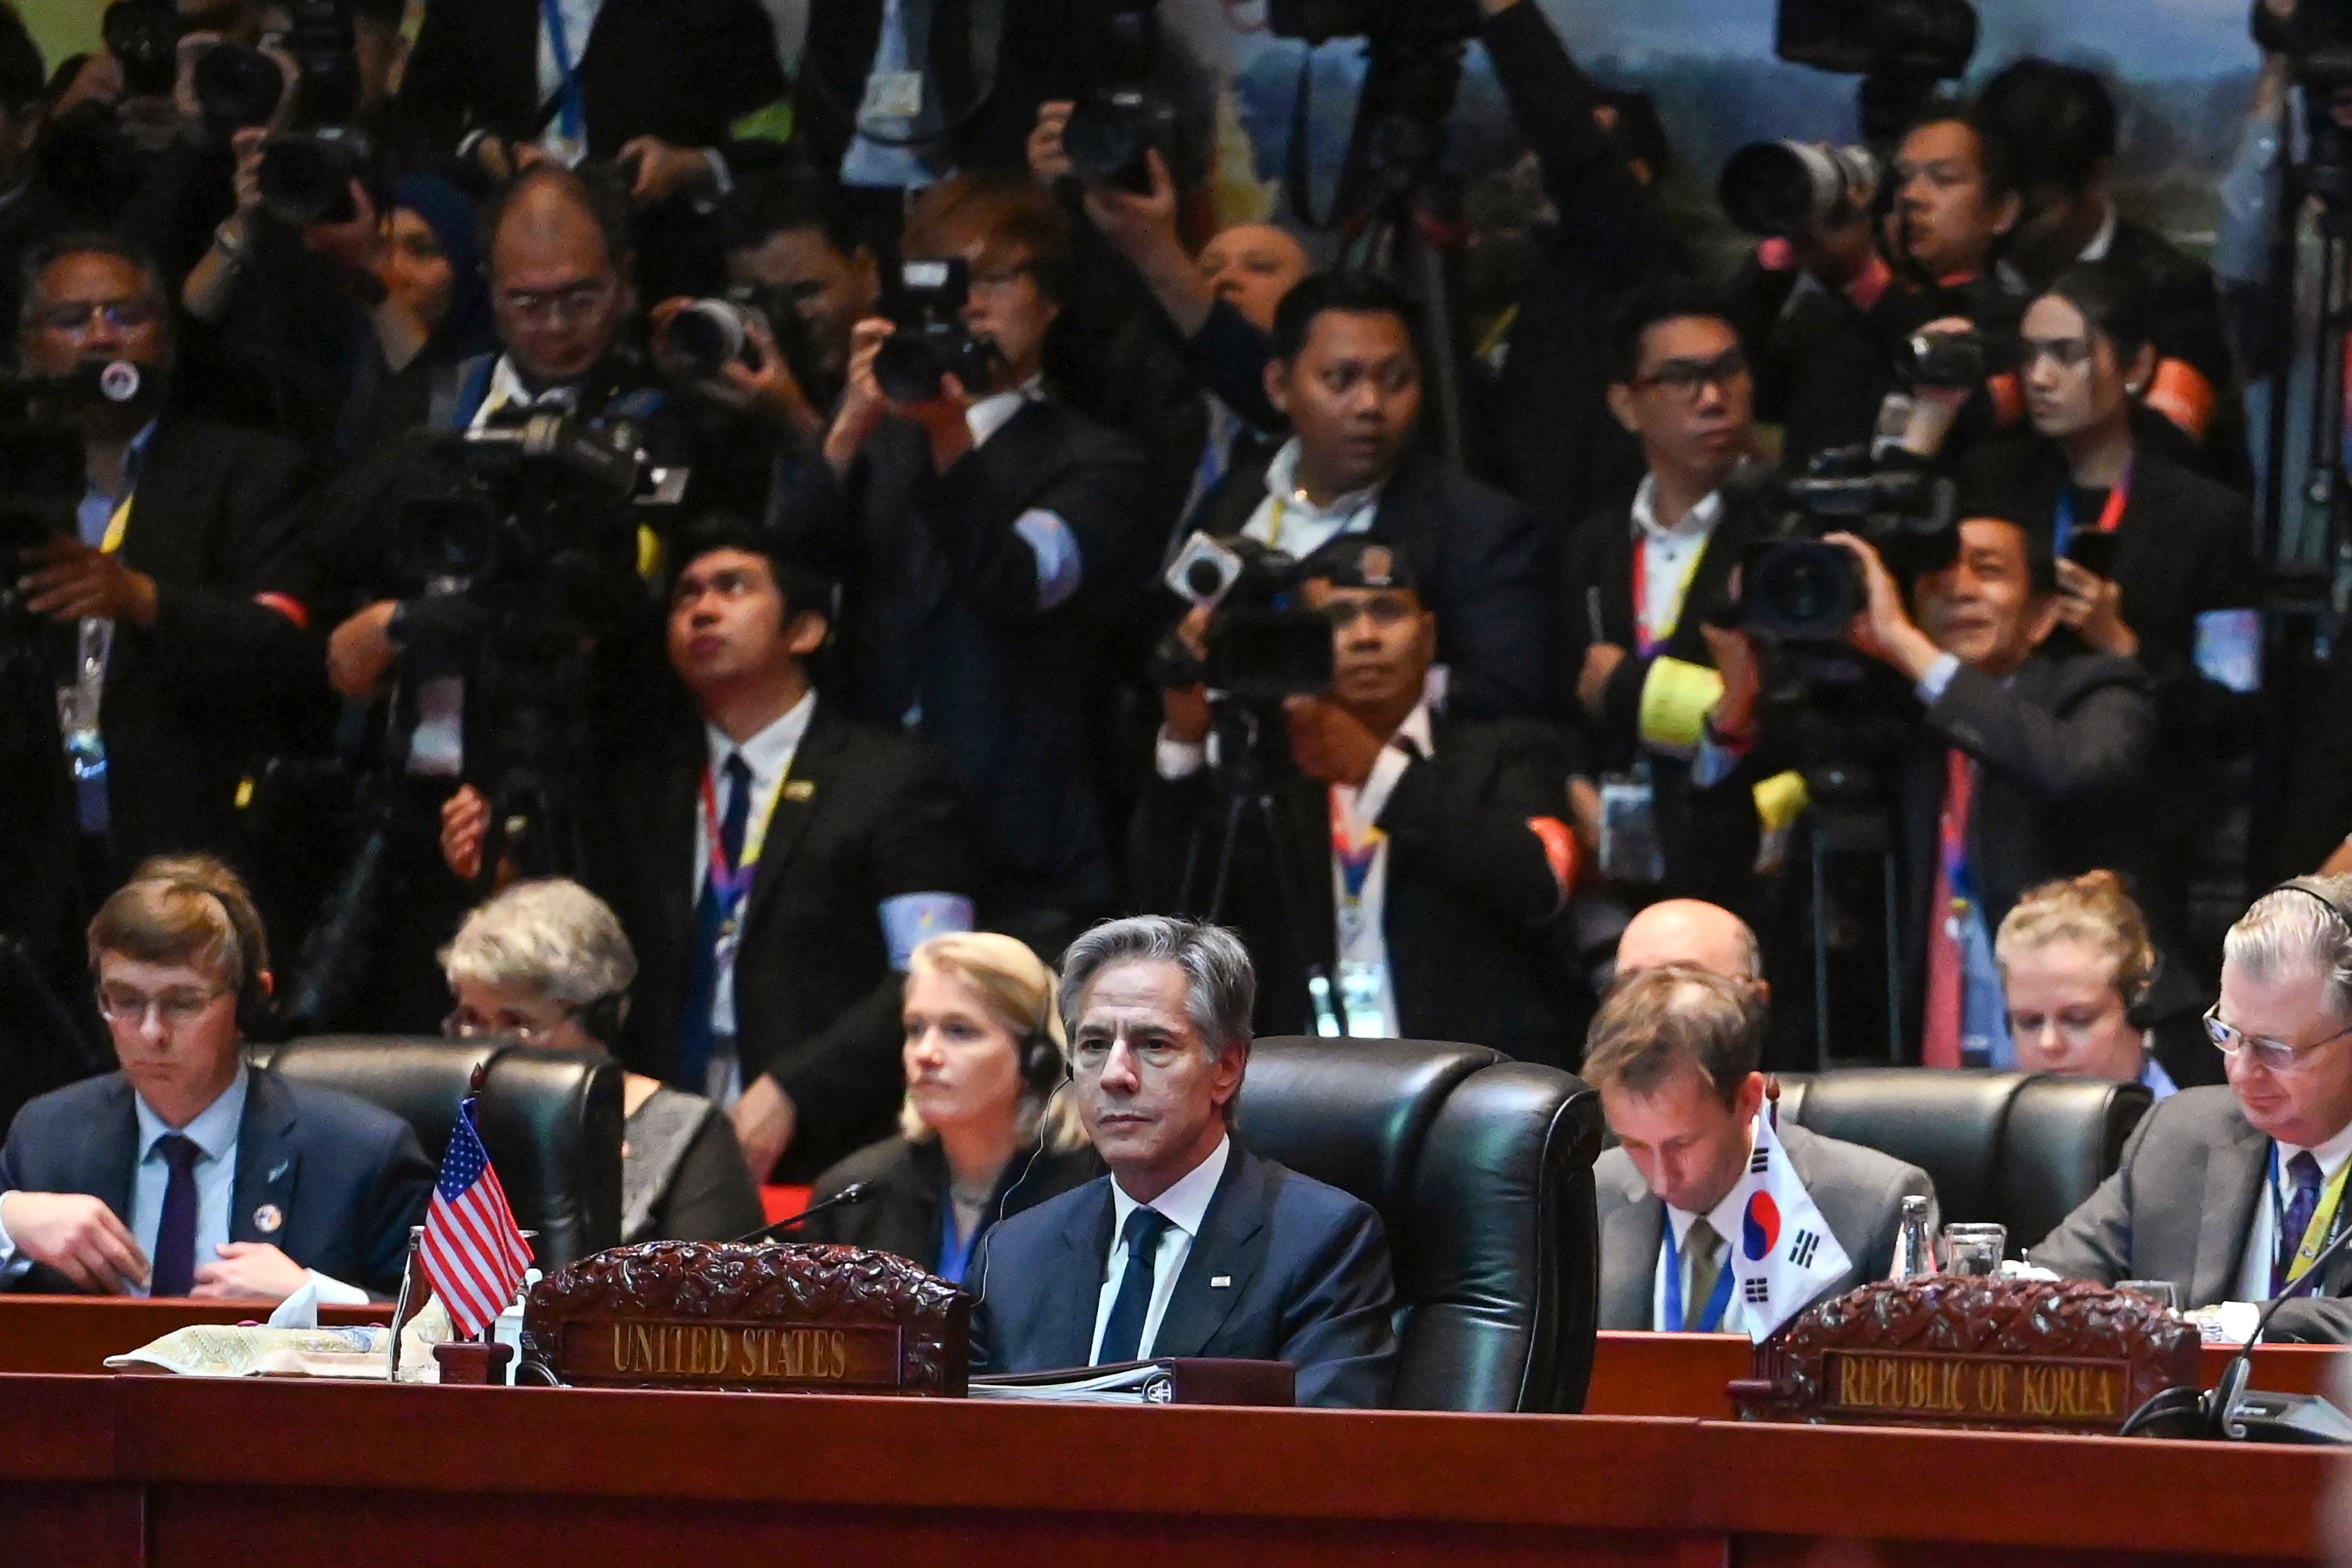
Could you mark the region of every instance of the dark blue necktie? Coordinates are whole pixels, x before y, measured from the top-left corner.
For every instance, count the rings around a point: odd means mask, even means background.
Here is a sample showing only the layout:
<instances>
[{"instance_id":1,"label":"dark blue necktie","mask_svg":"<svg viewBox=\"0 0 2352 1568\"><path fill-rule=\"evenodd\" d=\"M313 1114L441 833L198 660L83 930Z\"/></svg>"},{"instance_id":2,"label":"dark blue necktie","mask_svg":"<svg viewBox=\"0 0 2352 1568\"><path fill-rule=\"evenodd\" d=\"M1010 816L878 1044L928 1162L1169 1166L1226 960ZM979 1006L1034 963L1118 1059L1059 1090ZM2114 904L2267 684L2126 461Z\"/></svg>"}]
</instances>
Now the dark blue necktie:
<instances>
[{"instance_id":1,"label":"dark blue necktie","mask_svg":"<svg viewBox=\"0 0 2352 1568\"><path fill-rule=\"evenodd\" d=\"M2293 1192L2285 1208L2282 1235L2275 1239L2271 1294L2274 1299L2285 1290L2293 1263L2318 1205L2322 1182L2320 1168L2314 1155L2307 1151L2297 1153L2286 1165L2286 1173L2293 1182Z\"/></svg>"},{"instance_id":2,"label":"dark blue necktie","mask_svg":"<svg viewBox=\"0 0 2352 1568\"><path fill-rule=\"evenodd\" d=\"M199 1145L181 1133L169 1133L158 1140L155 1148L166 1159L169 1173L152 1265L151 1295L160 1298L188 1296L194 1286L198 1203L193 1168L203 1152Z\"/></svg>"},{"instance_id":3,"label":"dark blue necktie","mask_svg":"<svg viewBox=\"0 0 2352 1568\"><path fill-rule=\"evenodd\" d=\"M1122 1279L1094 1363L1101 1366L1137 1360L1154 1287L1158 1246L1170 1223L1165 1216L1151 1208L1139 1206L1129 1214L1122 1233L1127 1253Z\"/></svg>"},{"instance_id":4,"label":"dark blue necktie","mask_svg":"<svg viewBox=\"0 0 2352 1568\"><path fill-rule=\"evenodd\" d=\"M722 931L740 903L743 889L731 898L721 890L721 882L740 864L748 826L751 772L740 752L730 753L721 770L725 792L719 828L719 847L725 863L709 866L697 908L697 932L681 1047L672 1082L698 1095L708 1089L708 1069L714 1045L711 1017L719 975L719 949Z\"/></svg>"}]
</instances>

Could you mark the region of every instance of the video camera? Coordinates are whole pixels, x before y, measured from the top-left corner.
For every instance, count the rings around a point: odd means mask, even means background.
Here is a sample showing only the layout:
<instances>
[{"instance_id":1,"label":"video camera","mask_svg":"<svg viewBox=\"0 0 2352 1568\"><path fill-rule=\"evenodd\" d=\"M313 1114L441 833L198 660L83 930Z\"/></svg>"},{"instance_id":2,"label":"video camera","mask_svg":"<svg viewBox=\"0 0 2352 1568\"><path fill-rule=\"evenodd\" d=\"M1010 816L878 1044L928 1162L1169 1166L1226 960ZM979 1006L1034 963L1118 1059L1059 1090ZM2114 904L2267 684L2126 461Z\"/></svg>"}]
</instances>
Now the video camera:
<instances>
[{"instance_id":1,"label":"video camera","mask_svg":"<svg viewBox=\"0 0 2352 1568\"><path fill-rule=\"evenodd\" d=\"M1775 478L1765 486L1765 502L1779 515L1770 537L1751 548L1743 565L1742 620L1748 630L1787 643L1835 644L1867 605L1863 566L1845 548L1824 542L1829 533L1848 532L1873 545L1898 582L1906 584L1951 565L1958 556L1958 534L1954 481L1930 475L1916 459L1874 458L1866 447L1851 447L1819 453L1801 476Z\"/></svg>"},{"instance_id":2,"label":"video camera","mask_svg":"<svg viewBox=\"0 0 2352 1568\"><path fill-rule=\"evenodd\" d=\"M1935 82L1962 78L1978 42L1978 16L1969 0L1780 0L1776 18L1775 51L1780 58L1832 73L1862 76L1861 106L1864 136L1874 142L1890 141L1917 107L1932 97Z\"/></svg>"},{"instance_id":3,"label":"video camera","mask_svg":"<svg viewBox=\"0 0 2352 1568\"><path fill-rule=\"evenodd\" d=\"M1320 695L1329 689L1335 676L1332 628L1324 616L1288 607L1297 563L1292 557L1243 536L1218 538L1195 531L1166 572L1163 581L1177 594L1212 612L1206 634L1206 658L1195 658L1172 633L1155 663L1160 684L1169 688L1202 686L1247 706L1273 709L1290 697Z\"/></svg>"},{"instance_id":4,"label":"video camera","mask_svg":"<svg viewBox=\"0 0 2352 1568\"><path fill-rule=\"evenodd\" d=\"M890 313L896 328L876 354L873 371L884 395L898 404L924 403L940 395L943 377L951 373L970 394L982 394L1005 361L994 342L973 334L961 318L971 289L968 267L961 258L901 261L898 300Z\"/></svg>"}]
</instances>

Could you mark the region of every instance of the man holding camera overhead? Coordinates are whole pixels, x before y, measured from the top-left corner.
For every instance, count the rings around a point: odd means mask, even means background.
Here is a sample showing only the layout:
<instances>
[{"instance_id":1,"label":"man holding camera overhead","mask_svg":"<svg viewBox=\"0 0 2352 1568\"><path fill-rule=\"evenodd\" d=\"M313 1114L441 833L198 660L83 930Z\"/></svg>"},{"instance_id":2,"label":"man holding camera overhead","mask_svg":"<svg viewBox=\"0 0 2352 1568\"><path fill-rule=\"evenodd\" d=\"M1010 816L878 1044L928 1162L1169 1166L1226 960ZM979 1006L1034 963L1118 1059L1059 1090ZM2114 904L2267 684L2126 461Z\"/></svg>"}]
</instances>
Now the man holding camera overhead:
<instances>
[{"instance_id":1,"label":"man holding camera overhead","mask_svg":"<svg viewBox=\"0 0 2352 1568\"><path fill-rule=\"evenodd\" d=\"M1262 727L1282 723L1256 758L1231 754L1241 729L1230 726L1213 744L1211 703L1200 688L1165 690L1155 776L1137 813L1132 859L1145 908L1206 910L1213 868L1230 862L1230 922L1244 934L1260 973L1260 1031L1456 1040L1487 1045L1523 1058L1559 1062L1569 1041L1564 982L1546 931L1573 887L1580 855L1560 813L1559 782L1570 769L1560 731L1538 721L1471 719L1433 713L1428 681L1440 628L1404 552L1371 535L1339 534L1297 569L1292 605L1330 622L1333 675L1328 689L1251 716ZM1264 816L1231 816L1235 768L1255 769L1271 809ZM1202 642L1211 613L1196 611L1184 630L1188 642Z\"/></svg>"},{"instance_id":2,"label":"man holding camera overhead","mask_svg":"<svg viewBox=\"0 0 2352 1568\"><path fill-rule=\"evenodd\" d=\"M1111 904L1114 889L1103 787L1112 750L1104 733L1116 674L1104 652L1117 628L1138 610L1170 520L1150 514L1141 451L1055 398L1043 372L1047 335L1060 317L1067 261L1066 221L1049 192L1024 179L961 174L932 186L918 203L905 232L898 321L872 317L855 328L848 388L824 449L850 490L851 565L842 655L852 707L864 718L913 728L942 752L981 829L1003 919L1046 951Z\"/></svg>"}]
</instances>

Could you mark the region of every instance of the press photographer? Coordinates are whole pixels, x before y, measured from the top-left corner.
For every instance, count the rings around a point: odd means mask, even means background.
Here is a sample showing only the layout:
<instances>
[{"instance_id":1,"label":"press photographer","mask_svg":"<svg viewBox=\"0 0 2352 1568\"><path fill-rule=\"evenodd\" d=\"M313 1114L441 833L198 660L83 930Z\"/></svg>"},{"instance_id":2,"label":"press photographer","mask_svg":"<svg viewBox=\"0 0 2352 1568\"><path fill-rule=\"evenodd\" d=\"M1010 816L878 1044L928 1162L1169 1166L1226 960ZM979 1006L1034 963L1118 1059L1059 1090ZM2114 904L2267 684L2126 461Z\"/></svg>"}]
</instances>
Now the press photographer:
<instances>
[{"instance_id":1,"label":"press photographer","mask_svg":"<svg viewBox=\"0 0 2352 1568\"><path fill-rule=\"evenodd\" d=\"M1989 1060L2008 1026L1991 936L2025 888L2101 866L2136 875L2147 854L2143 776L2156 735L2157 710L2147 675L2136 663L2090 649L2064 629L2055 566L2040 529L1987 515L1963 502L1955 561L1919 577L1908 595L1877 550L1851 533L1831 533L1825 542L1850 553L1859 569L1862 605L1844 636L1848 645L1911 684L1918 707L1885 710L1884 754L1847 760L1847 773L1882 779L1894 816L1903 892L1898 964L1905 1005L1901 1032L1924 1065L1949 1067ZM1718 632L1725 689L1707 719L1707 746L1696 771L1713 779L1725 754L1740 758L1706 793L1730 793L1745 806L1755 781L1788 763L1807 715L1778 701L1758 710L1761 674L1749 633Z\"/></svg>"},{"instance_id":2,"label":"press photographer","mask_svg":"<svg viewBox=\"0 0 2352 1568\"><path fill-rule=\"evenodd\" d=\"M11 426L0 494L34 488L46 469L73 504L37 524L18 501L7 568L20 608L9 614L7 658L26 674L9 682L9 733L46 734L47 776L71 775L65 790L28 789L4 816L11 852L79 879L81 891L107 889L149 855L199 851L247 859L239 790L289 730L289 711L319 696L318 647L295 604L260 591L291 540L306 470L298 452L278 438L165 409L174 347L161 282L150 263L110 237L65 236L35 250L17 343L23 379L12 389L22 420ZM43 846L74 845L72 857L39 852Z\"/></svg>"},{"instance_id":3,"label":"press photographer","mask_svg":"<svg viewBox=\"0 0 2352 1568\"><path fill-rule=\"evenodd\" d=\"M1150 506L1139 450L1063 402L1044 374L1045 349L1067 285L1066 225L1050 194L1025 179L956 176L927 190L908 225L893 318L870 318L856 326L848 390L824 447L848 488L855 538L841 655L850 708L874 722L901 723L919 713L919 732L944 755L988 848L1003 912L1036 922L1035 945L1056 947L1072 926L1108 909L1114 889L1104 791L1112 764L1106 720L1118 672L1109 651L1114 633L1136 618L1171 520Z\"/></svg>"},{"instance_id":4,"label":"press photographer","mask_svg":"<svg viewBox=\"0 0 2352 1568\"><path fill-rule=\"evenodd\" d=\"M1568 1044L1567 979L1553 957L1548 927L1575 885L1580 854L1560 813L1560 781L1570 769L1562 735L1540 721L1469 719L1434 712L1429 679L1441 628L1402 551L1360 533L1333 538L1286 577L1287 599L1308 630L1328 626L1328 686L1280 702L1259 700L1212 735L1212 695L1198 686L1167 689L1154 774L1136 814L1130 859L1141 907L1214 915L1242 931L1259 967L1259 1031L1475 1041L1528 1059L1561 1062ZM1184 636L1197 658L1221 637L1205 607L1189 616ZM1216 704L1249 703L1246 693L1225 690Z\"/></svg>"}]
</instances>

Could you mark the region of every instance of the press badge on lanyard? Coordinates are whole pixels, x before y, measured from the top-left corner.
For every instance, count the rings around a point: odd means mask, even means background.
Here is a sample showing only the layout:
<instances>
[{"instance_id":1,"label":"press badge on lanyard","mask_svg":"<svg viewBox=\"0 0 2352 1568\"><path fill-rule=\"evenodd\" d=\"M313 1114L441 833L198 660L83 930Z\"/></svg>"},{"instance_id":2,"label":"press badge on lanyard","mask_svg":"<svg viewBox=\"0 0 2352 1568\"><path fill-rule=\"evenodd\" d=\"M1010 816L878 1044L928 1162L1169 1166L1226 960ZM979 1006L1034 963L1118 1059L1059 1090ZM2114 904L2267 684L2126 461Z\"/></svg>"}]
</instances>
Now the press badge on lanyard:
<instances>
[{"instance_id":1,"label":"press badge on lanyard","mask_svg":"<svg viewBox=\"0 0 2352 1568\"><path fill-rule=\"evenodd\" d=\"M789 778L780 780L766 811L745 836L740 862L730 863L725 849L714 778L707 764L701 781L702 806L708 843L708 880L722 916L713 946L714 963L722 979L730 981L740 942L740 916L744 897L753 878L777 805L785 797Z\"/></svg>"},{"instance_id":2,"label":"press badge on lanyard","mask_svg":"<svg viewBox=\"0 0 2352 1568\"><path fill-rule=\"evenodd\" d=\"M1654 884L1664 880L1666 871L1656 827L1654 788L1649 763L1643 758L1628 773L1605 776L1601 784L1600 866L1602 873L1615 881ZM1705 549L1695 550L1680 575L1670 624L1654 629L1649 620L1646 545L1638 539L1633 552L1632 584L1637 652L1643 658L1655 658L1674 634ZM1594 634L1600 637L1596 605Z\"/></svg>"},{"instance_id":3,"label":"press badge on lanyard","mask_svg":"<svg viewBox=\"0 0 2352 1568\"><path fill-rule=\"evenodd\" d=\"M1359 1037L1385 1037L1391 1033L1386 1020L1388 984L1384 965L1370 959L1349 956L1368 951L1381 933L1370 929L1371 912L1366 908L1365 894L1377 868L1387 836L1376 826L1368 827L1360 840L1355 837L1336 790L1328 791L1332 847L1339 881L1336 904L1339 952L1337 974L1339 1005L1346 1034Z\"/></svg>"}]
</instances>

